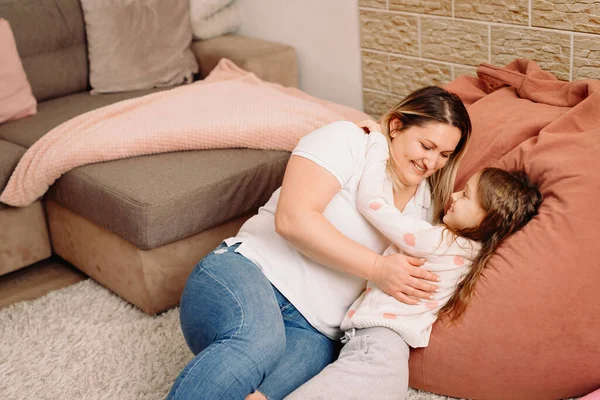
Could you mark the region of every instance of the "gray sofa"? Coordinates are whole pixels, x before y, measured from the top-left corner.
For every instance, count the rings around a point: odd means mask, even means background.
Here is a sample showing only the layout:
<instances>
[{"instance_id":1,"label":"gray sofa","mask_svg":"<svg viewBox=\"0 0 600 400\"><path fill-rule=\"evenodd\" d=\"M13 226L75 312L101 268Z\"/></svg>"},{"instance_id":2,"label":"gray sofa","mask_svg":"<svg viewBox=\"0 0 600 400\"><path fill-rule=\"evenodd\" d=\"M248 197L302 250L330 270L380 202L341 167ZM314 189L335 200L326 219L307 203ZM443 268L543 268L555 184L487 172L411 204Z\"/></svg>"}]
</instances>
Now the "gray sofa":
<instances>
[{"instance_id":1,"label":"gray sofa","mask_svg":"<svg viewBox=\"0 0 600 400\"><path fill-rule=\"evenodd\" d=\"M0 204L0 276L48 257L54 252L103 285L148 313L156 313L176 305L188 275L195 263L227 236L233 235L245 220L263 204L281 183L289 153L279 151L227 149L168 153L87 165L68 172L55 183L44 197L29 207L15 208ZM38 113L31 117L0 124L0 191L4 188L13 170L26 150L51 129L74 116L118 101L143 95L157 90L101 95L89 95L87 49L84 22L79 0L10 0L0 3L0 16L10 21L24 67L38 103ZM210 40L193 42L192 48L200 67L200 78L210 71L223 56L264 79L288 86L297 86L296 52L288 46L235 35L227 35Z\"/></svg>"}]
</instances>

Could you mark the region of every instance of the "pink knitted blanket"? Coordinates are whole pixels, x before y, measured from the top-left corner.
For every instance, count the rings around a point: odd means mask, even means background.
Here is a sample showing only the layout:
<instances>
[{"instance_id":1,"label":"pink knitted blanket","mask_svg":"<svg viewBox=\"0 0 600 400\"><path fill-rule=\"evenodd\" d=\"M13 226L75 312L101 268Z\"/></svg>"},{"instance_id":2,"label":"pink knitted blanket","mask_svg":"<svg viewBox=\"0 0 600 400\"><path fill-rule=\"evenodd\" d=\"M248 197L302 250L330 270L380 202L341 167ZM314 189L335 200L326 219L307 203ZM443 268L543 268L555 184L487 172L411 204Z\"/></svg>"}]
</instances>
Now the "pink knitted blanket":
<instances>
[{"instance_id":1,"label":"pink knitted blanket","mask_svg":"<svg viewBox=\"0 0 600 400\"><path fill-rule=\"evenodd\" d=\"M142 155L176 151L223 148L247 148L291 151L301 137L328 123L340 120L356 121L368 118L366 114L348 107L317 99L298 90L262 81L253 74L242 70L229 60L223 59L206 79L193 84L120 102L82 114L54 128L35 143L20 160L0 198L1 202L13 206L27 206L43 196L53 182L69 170L86 164Z\"/></svg>"}]
</instances>

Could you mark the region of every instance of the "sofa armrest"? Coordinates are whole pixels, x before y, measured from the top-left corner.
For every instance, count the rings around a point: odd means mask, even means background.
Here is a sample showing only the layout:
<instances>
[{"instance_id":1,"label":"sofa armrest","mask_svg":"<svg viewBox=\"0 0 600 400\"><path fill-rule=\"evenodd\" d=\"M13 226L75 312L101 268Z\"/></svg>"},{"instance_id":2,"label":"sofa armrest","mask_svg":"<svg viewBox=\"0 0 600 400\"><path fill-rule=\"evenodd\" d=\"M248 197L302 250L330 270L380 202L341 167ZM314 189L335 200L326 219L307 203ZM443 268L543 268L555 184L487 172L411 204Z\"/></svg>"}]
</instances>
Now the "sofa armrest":
<instances>
[{"instance_id":1,"label":"sofa armrest","mask_svg":"<svg viewBox=\"0 0 600 400\"><path fill-rule=\"evenodd\" d=\"M193 41L191 47L199 65L200 75L203 79L217 64L221 58L227 58L243 69L253 73L262 80L278 83L284 86L298 87L298 73L296 52L291 46L238 35L223 35L218 37L205 40Z\"/></svg>"}]
</instances>

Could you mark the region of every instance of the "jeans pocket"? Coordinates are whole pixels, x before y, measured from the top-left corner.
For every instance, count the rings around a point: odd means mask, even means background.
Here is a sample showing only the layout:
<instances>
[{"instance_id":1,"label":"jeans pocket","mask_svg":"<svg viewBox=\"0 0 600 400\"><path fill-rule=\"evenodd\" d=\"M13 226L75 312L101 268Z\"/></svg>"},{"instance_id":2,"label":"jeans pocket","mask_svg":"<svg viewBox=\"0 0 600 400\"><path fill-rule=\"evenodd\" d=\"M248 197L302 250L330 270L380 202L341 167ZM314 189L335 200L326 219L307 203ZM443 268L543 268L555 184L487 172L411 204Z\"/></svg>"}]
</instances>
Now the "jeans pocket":
<instances>
[{"instance_id":1,"label":"jeans pocket","mask_svg":"<svg viewBox=\"0 0 600 400\"><path fill-rule=\"evenodd\" d=\"M282 307L281 308L281 314L284 319L289 321L301 319L301 320L303 320L298 322L303 322L304 318L294 306L293 304L288 302L287 304Z\"/></svg>"}]
</instances>

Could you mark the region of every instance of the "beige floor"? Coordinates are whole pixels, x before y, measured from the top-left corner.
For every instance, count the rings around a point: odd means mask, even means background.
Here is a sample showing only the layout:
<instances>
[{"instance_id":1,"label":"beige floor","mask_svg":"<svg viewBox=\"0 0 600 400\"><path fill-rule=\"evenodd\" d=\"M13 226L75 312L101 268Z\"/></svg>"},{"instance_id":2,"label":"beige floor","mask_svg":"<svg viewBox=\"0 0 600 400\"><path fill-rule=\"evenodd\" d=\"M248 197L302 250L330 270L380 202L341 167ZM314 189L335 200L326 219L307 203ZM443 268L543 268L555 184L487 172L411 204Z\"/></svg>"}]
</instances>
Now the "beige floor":
<instances>
[{"instance_id":1,"label":"beige floor","mask_svg":"<svg viewBox=\"0 0 600 400\"><path fill-rule=\"evenodd\" d=\"M63 288L87 278L84 274L65 261L56 256L51 258L37 263L6 275L0 277L0 308L22 301L35 299L44 295L51 291Z\"/></svg>"}]
</instances>

